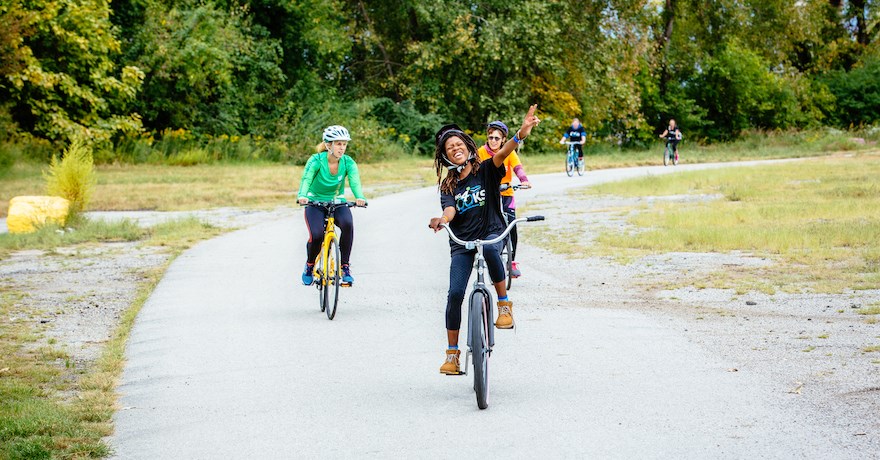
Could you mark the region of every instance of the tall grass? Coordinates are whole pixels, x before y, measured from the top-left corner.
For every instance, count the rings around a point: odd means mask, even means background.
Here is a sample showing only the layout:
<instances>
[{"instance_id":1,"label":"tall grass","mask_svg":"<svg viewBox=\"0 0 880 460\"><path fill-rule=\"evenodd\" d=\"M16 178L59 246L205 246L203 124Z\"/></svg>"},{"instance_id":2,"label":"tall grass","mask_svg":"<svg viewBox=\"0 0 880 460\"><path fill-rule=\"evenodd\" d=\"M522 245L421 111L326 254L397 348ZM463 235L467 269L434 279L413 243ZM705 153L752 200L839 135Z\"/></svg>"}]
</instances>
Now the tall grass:
<instances>
[{"instance_id":1,"label":"tall grass","mask_svg":"<svg viewBox=\"0 0 880 460\"><path fill-rule=\"evenodd\" d=\"M47 194L65 198L70 201L70 217L74 220L87 206L93 193L97 181L91 149L82 138L75 138L70 144L59 161L56 155L51 158L48 170L44 172Z\"/></svg>"}]
</instances>

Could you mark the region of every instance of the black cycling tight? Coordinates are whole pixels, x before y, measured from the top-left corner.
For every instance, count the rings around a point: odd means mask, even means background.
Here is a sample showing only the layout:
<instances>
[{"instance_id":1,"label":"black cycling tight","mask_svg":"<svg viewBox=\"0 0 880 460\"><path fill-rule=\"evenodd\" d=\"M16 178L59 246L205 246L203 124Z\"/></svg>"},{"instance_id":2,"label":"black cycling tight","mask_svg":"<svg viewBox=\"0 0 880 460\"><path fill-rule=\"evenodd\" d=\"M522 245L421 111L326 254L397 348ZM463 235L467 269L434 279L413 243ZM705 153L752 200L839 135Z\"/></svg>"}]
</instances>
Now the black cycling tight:
<instances>
[{"instance_id":1,"label":"black cycling tight","mask_svg":"<svg viewBox=\"0 0 880 460\"><path fill-rule=\"evenodd\" d=\"M307 206L304 213L307 227L310 235L307 247L307 263L313 263L320 252L324 236L325 224L324 219L327 213L325 209L313 206ZM335 225L342 231L339 240L341 255L341 264L348 264L352 249L354 236L353 219L350 208L346 207L340 207L334 211Z\"/></svg>"},{"instance_id":2,"label":"black cycling tight","mask_svg":"<svg viewBox=\"0 0 880 460\"><path fill-rule=\"evenodd\" d=\"M453 253L451 258L450 273L450 283L446 311L446 328L450 330L459 330L461 325L461 309L470 276L473 269L476 250L472 251ZM502 242L491 246L484 246L484 256L486 260L490 279L494 283L505 280L505 273L500 254ZM490 235L484 239L494 239L497 235Z\"/></svg>"}]
</instances>

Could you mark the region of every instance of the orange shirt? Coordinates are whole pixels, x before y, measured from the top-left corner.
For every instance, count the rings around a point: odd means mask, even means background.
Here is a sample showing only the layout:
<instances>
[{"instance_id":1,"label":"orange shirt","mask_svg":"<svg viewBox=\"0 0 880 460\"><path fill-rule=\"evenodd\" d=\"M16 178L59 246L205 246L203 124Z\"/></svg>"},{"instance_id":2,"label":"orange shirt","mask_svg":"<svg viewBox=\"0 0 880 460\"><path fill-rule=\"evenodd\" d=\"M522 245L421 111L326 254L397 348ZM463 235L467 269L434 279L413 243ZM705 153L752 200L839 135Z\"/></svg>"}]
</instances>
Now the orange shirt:
<instances>
[{"instance_id":1,"label":"orange shirt","mask_svg":"<svg viewBox=\"0 0 880 460\"><path fill-rule=\"evenodd\" d=\"M505 159L504 164L506 170L505 175L501 180L501 184L511 184L514 168L521 165L521 162L515 150ZM481 162L492 157L487 150L485 145L478 148L478 157ZM513 196L515 191L511 188L501 192L501 196Z\"/></svg>"}]
</instances>

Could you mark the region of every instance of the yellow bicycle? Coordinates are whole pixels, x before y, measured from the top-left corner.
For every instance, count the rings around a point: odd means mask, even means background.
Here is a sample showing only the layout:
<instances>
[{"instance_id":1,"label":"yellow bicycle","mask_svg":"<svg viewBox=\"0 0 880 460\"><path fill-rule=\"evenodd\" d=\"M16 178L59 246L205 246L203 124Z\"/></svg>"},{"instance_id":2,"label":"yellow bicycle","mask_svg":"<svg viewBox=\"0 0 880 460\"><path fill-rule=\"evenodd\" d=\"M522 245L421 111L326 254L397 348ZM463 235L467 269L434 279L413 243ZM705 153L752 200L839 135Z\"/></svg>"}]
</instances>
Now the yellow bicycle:
<instances>
[{"instance_id":1,"label":"yellow bicycle","mask_svg":"<svg viewBox=\"0 0 880 460\"><path fill-rule=\"evenodd\" d=\"M319 294L319 303L322 312L326 312L328 319L333 320L337 309L340 287L348 287L349 285L342 282L340 249L336 231L334 213L336 209L343 207L356 207L356 202L342 202L310 201L307 205L326 209L324 238L320 251L314 263L314 270L315 284ZM331 291L333 292L331 301Z\"/></svg>"}]
</instances>

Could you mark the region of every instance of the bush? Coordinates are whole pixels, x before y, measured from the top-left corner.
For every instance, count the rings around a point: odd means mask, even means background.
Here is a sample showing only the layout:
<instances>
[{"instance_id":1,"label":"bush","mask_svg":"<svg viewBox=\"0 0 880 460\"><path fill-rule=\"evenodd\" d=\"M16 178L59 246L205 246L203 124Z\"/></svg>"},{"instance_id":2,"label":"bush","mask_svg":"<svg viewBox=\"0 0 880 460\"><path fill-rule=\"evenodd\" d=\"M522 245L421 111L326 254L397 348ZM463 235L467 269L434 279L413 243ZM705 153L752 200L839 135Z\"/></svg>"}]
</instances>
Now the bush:
<instances>
[{"instance_id":1,"label":"bush","mask_svg":"<svg viewBox=\"0 0 880 460\"><path fill-rule=\"evenodd\" d=\"M60 160L53 155L48 170L43 173L46 184L47 195L64 197L70 201L70 218L75 218L88 206L96 181L96 176L91 146L90 148L82 138L74 138Z\"/></svg>"},{"instance_id":2,"label":"bush","mask_svg":"<svg viewBox=\"0 0 880 460\"><path fill-rule=\"evenodd\" d=\"M869 125L880 121L880 57L870 57L861 62L859 66L852 69L848 72L842 71L834 71L829 73L822 80L837 100L836 109L832 113L833 120L838 126L845 127L865 125Z\"/></svg>"}]
</instances>

